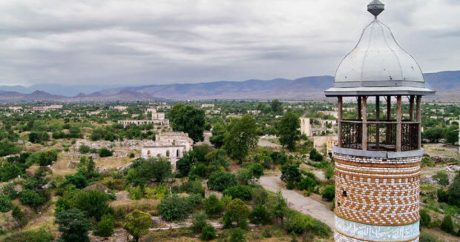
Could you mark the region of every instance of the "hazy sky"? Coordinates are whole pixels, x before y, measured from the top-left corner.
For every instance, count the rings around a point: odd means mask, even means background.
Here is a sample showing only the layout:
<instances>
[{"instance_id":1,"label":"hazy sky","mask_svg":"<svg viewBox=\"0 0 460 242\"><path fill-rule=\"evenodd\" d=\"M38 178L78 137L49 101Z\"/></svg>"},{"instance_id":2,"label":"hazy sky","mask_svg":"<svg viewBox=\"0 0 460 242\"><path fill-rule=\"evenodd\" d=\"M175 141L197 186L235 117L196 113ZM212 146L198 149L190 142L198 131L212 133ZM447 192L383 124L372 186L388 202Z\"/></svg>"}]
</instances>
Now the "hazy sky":
<instances>
[{"instance_id":1,"label":"hazy sky","mask_svg":"<svg viewBox=\"0 0 460 242\"><path fill-rule=\"evenodd\" d=\"M373 19L365 9L370 0L112 0L0 0L0 85L49 83L72 84L127 85L187 82L202 82L222 80L270 79L279 77L293 78L311 75L333 74L342 57L354 47L364 26ZM460 0L383 0L387 9L379 18L392 29L399 43L415 57L425 72L460 69Z\"/></svg>"}]
</instances>

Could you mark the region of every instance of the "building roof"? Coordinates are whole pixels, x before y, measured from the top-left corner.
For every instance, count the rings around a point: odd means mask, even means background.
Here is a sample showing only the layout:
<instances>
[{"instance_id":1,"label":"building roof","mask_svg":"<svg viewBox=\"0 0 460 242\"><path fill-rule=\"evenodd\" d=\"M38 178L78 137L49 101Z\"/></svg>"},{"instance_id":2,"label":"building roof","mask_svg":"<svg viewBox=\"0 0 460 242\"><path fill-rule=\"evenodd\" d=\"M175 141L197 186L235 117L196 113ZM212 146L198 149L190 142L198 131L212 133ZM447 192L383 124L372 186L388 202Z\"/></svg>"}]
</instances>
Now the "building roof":
<instances>
[{"instance_id":1,"label":"building roof","mask_svg":"<svg viewBox=\"0 0 460 242\"><path fill-rule=\"evenodd\" d=\"M375 0L368 5L368 10L376 17L363 31L360 39L358 43L352 51L344 57L337 70L335 77L334 87L325 91L326 96L336 96L375 95L423 95L435 93L426 87L422 71L415 59L402 48L396 41L390 28L376 18L384 9L383 5L379 0Z\"/></svg>"}]
</instances>

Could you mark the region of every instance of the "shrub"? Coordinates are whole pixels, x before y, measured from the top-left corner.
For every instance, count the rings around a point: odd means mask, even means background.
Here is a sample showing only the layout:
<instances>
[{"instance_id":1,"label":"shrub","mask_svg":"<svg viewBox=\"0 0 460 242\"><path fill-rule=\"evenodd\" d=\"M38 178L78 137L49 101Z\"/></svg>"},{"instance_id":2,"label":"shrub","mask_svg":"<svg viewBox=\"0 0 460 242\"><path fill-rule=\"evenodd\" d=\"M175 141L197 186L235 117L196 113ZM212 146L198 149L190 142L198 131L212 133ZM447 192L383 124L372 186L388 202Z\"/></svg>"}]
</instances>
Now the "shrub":
<instances>
[{"instance_id":1,"label":"shrub","mask_svg":"<svg viewBox=\"0 0 460 242\"><path fill-rule=\"evenodd\" d=\"M232 229L230 236L230 242L246 242L245 233L245 231L243 229L239 228L234 228L236 229Z\"/></svg>"},{"instance_id":2,"label":"shrub","mask_svg":"<svg viewBox=\"0 0 460 242\"><path fill-rule=\"evenodd\" d=\"M56 222L59 226L59 230L62 234L61 235L61 241L80 241L85 242L89 241L88 232L90 226L90 222L82 211L78 209L73 208L68 210L58 213L56 217Z\"/></svg>"},{"instance_id":3,"label":"shrub","mask_svg":"<svg viewBox=\"0 0 460 242\"><path fill-rule=\"evenodd\" d=\"M186 198L187 206L191 209L189 210L194 210L202 207L203 203L203 199L201 195L197 194L191 194L187 197Z\"/></svg>"},{"instance_id":4,"label":"shrub","mask_svg":"<svg viewBox=\"0 0 460 242\"><path fill-rule=\"evenodd\" d=\"M139 238L144 235L148 233L148 228L152 227L153 223L149 214L138 210L136 210L126 216L124 226L123 226L126 230L127 232L133 236L135 241L139 241Z\"/></svg>"},{"instance_id":5,"label":"shrub","mask_svg":"<svg viewBox=\"0 0 460 242\"><path fill-rule=\"evenodd\" d=\"M19 176L21 173L22 175L22 169L16 164L12 162L4 161L0 161L0 182L7 181L8 181Z\"/></svg>"},{"instance_id":6,"label":"shrub","mask_svg":"<svg viewBox=\"0 0 460 242\"><path fill-rule=\"evenodd\" d=\"M102 216L101 220L97 223L96 228L94 232L95 235L103 237L108 237L112 235L114 230L114 220L113 216L109 214L106 214Z\"/></svg>"},{"instance_id":7,"label":"shrub","mask_svg":"<svg viewBox=\"0 0 460 242\"><path fill-rule=\"evenodd\" d=\"M313 148L310 152L310 159L314 161L318 161L318 162L323 160L323 155L319 153L316 149Z\"/></svg>"},{"instance_id":8,"label":"shrub","mask_svg":"<svg viewBox=\"0 0 460 242\"><path fill-rule=\"evenodd\" d=\"M449 200L449 195L448 191L445 190L441 188L437 190L437 194L438 202L443 202L447 203Z\"/></svg>"},{"instance_id":9,"label":"shrub","mask_svg":"<svg viewBox=\"0 0 460 242\"><path fill-rule=\"evenodd\" d=\"M19 225L21 227L27 224L28 220L24 213L22 211L19 207L15 206L12 211L12 216Z\"/></svg>"},{"instance_id":10,"label":"shrub","mask_svg":"<svg viewBox=\"0 0 460 242\"><path fill-rule=\"evenodd\" d=\"M426 209L421 209L420 212L420 224L423 226L428 227L430 225L431 221L431 217Z\"/></svg>"},{"instance_id":11,"label":"shrub","mask_svg":"<svg viewBox=\"0 0 460 242\"><path fill-rule=\"evenodd\" d=\"M226 209L226 212L224 216L224 226L227 227L231 226L233 222L237 222L236 223L239 227L244 228L247 226L247 219L250 213L249 209L242 200L238 199L233 199L228 205Z\"/></svg>"},{"instance_id":12,"label":"shrub","mask_svg":"<svg viewBox=\"0 0 460 242\"><path fill-rule=\"evenodd\" d=\"M171 194L173 195L166 196L157 207L159 213L162 217L164 219L167 221L180 221L184 219L188 216L190 209L189 205L186 200L186 199L180 197L176 194Z\"/></svg>"},{"instance_id":13,"label":"shrub","mask_svg":"<svg viewBox=\"0 0 460 242\"><path fill-rule=\"evenodd\" d=\"M433 235L429 233L422 231L424 232L421 232L419 240L421 242L438 242L438 239Z\"/></svg>"},{"instance_id":14,"label":"shrub","mask_svg":"<svg viewBox=\"0 0 460 242\"><path fill-rule=\"evenodd\" d=\"M50 137L49 136L47 132L31 132L29 135L29 141L33 143L42 143L49 140Z\"/></svg>"},{"instance_id":15,"label":"shrub","mask_svg":"<svg viewBox=\"0 0 460 242\"><path fill-rule=\"evenodd\" d=\"M99 153L99 156L102 157L109 157L113 155L113 152L110 150L104 147L105 148L101 148L98 153Z\"/></svg>"},{"instance_id":16,"label":"shrub","mask_svg":"<svg viewBox=\"0 0 460 242\"><path fill-rule=\"evenodd\" d=\"M438 183L439 184L443 186L448 186L449 184L449 179L448 174L444 171L440 171L438 172L433 176L434 180L436 180Z\"/></svg>"},{"instance_id":17,"label":"shrub","mask_svg":"<svg viewBox=\"0 0 460 242\"><path fill-rule=\"evenodd\" d=\"M11 210L12 205L11 201L9 197L3 194L0 194L0 212L3 213L7 212Z\"/></svg>"},{"instance_id":18,"label":"shrub","mask_svg":"<svg viewBox=\"0 0 460 242\"><path fill-rule=\"evenodd\" d=\"M315 220L311 217L307 215L302 214L296 211L290 211L287 215L286 224L285 222L285 227L288 233L294 233L300 235L306 235L307 233L318 236L323 237L328 237L331 233L331 229L326 225L320 222Z\"/></svg>"},{"instance_id":19,"label":"shrub","mask_svg":"<svg viewBox=\"0 0 460 242\"><path fill-rule=\"evenodd\" d=\"M238 185L236 186L230 187L224 190L223 193L224 196L228 196L232 198L233 199L238 198L245 201L250 201L252 198L251 187L242 185Z\"/></svg>"},{"instance_id":20,"label":"shrub","mask_svg":"<svg viewBox=\"0 0 460 242\"><path fill-rule=\"evenodd\" d=\"M82 154L85 154L90 153L91 149L89 146L85 145L81 145L79 148L79 152Z\"/></svg>"},{"instance_id":21,"label":"shrub","mask_svg":"<svg viewBox=\"0 0 460 242\"><path fill-rule=\"evenodd\" d=\"M188 193L197 194L204 196L205 192L205 190L200 180L189 180L181 186L181 190Z\"/></svg>"},{"instance_id":22,"label":"shrub","mask_svg":"<svg viewBox=\"0 0 460 242\"><path fill-rule=\"evenodd\" d=\"M192 229L195 233L199 233L202 232L203 228L207 225L207 218L205 213L196 213L198 214L194 214L192 218Z\"/></svg>"},{"instance_id":23,"label":"shrub","mask_svg":"<svg viewBox=\"0 0 460 242\"><path fill-rule=\"evenodd\" d=\"M224 172L218 171L220 172L215 172L211 174L207 183L209 189L217 191L222 191L229 187L237 185L236 179L234 175L230 173Z\"/></svg>"},{"instance_id":24,"label":"shrub","mask_svg":"<svg viewBox=\"0 0 460 242\"><path fill-rule=\"evenodd\" d=\"M50 242L54 241L54 238L51 232L43 228L39 228L41 229L20 232L7 237L4 241L7 242Z\"/></svg>"},{"instance_id":25,"label":"shrub","mask_svg":"<svg viewBox=\"0 0 460 242\"><path fill-rule=\"evenodd\" d=\"M457 174L454 179L453 183L449 186L448 193L448 200L449 204L455 205L459 207L460 207L460 173L457 173Z\"/></svg>"},{"instance_id":26,"label":"shrub","mask_svg":"<svg viewBox=\"0 0 460 242\"><path fill-rule=\"evenodd\" d=\"M111 208L109 207L108 202L110 200L110 196L103 192L97 190L93 190L83 191L83 190L77 192L73 199L71 203L73 207L77 208L86 213L87 217L95 217L96 221L100 221L102 215L112 212Z\"/></svg>"},{"instance_id":27,"label":"shrub","mask_svg":"<svg viewBox=\"0 0 460 242\"><path fill-rule=\"evenodd\" d=\"M441 225L441 229L444 231L448 233L454 233L454 224L451 216L449 215L445 215Z\"/></svg>"},{"instance_id":28,"label":"shrub","mask_svg":"<svg viewBox=\"0 0 460 242\"><path fill-rule=\"evenodd\" d=\"M211 217L218 217L222 213L224 209L224 205L223 202L218 199L215 195L211 195L211 196L204 200L204 208L207 215Z\"/></svg>"},{"instance_id":29,"label":"shrub","mask_svg":"<svg viewBox=\"0 0 460 242\"><path fill-rule=\"evenodd\" d=\"M272 219L272 217L268 210L267 210L265 206L261 205L257 205L253 210L250 215L250 219L253 224L261 224L266 225L271 223Z\"/></svg>"},{"instance_id":30,"label":"shrub","mask_svg":"<svg viewBox=\"0 0 460 242\"><path fill-rule=\"evenodd\" d=\"M321 194L323 199L327 201L332 201L335 197L335 186L333 185L326 185L323 190Z\"/></svg>"},{"instance_id":31,"label":"shrub","mask_svg":"<svg viewBox=\"0 0 460 242\"><path fill-rule=\"evenodd\" d=\"M310 177L304 177L298 184L298 188L302 190L313 191L317 184L316 180Z\"/></svg>"},{"instance_id":32,"label":"shrub","mask_svg":"<svg viewBox=\"0 0 460 242\"><path fill-rule=\"evenodd\" d=\"M138 200L142 198L144 193L143 194L143 190L140 186L136 186L134 187L130 187L128 188L129 196L130 198L134 200Z\"/></svg>"},{"instance_id":33,"label":"shrub","mask_svg":"<svg viewBox=\"0 0 460 242\"><path fill-rule=\"evenodd\" d=\"M214 227L208 224L204 224L206 225L202 229L200 238L203 240L207 241L212 240L216 238L216 231Z\"/></svg>"},{"instance_id":34,"label":"shrub","mask_svg":"<svg viewBox=\"0 0 460 242\"><path fill-rule=\"evenodd\" d=\"M264 173L264 169L263 165L262 165L258 163L251 163L248 167L248 168L251 172L254 178L259 179Z\"/></svg>"},{"instance_id":35,"label":"shrub","mask_svg":"<svg viewBox=\"0 0 460 242\"><path fill-rule=\"evenodd\" d=\"M19 195L19 198L22 204L29 206L32 208L36 209L38 208L46 202L46 199L40 195L40 194L35 191L28 189L24 189L26 190L21 191Z\"/></svg>"},{"instance_id":36,"label":"shrub","mask_svg":"<svg viewBox=\"0 0 460 242\"><path fill-rule=\"evenodd\" d=\"M153 158L148 160L142 159L136 160L128 171L127 180L134 185L144 185L154 180L161 183L169 177L171 176L171 162L161 159Z\"/></svg>"},{"instance_id":37,"label":"shrub","mask_svg":"<svg viewBox=\"0 0 460 242\"><path fill-rule=\"evenodd\" d=\"M76 174L69 176L66 177L66 181L65 185L69 184L73 184L76 188L81 189L87 186L88 185L88 181L86 177L86 176L79 172L76 173Z\"/></svg>"},{"instance_id":38,"label":"shrub","mask_svg":"<svg viewBox=\"0 0 460 242\"><path fill-rule=\"evenodd\" d=\"M15 185L13 183L9 183L0 188L0 193L5 195L12 200L16 199L18 195L18 193L15 189Z\"/></svg>"},{"instance_id":39,"label":"shrub","mask_svg":"<svg viewBox=\"0 0 460 242\"><path fill-rule=\"evenodd\" d=\"M287 183L289 187L287 188L290 189L294 188L295 184L301 180L302 176L301 171L300 173L299 167L298 165L290 164L287 164L283 165L281 170L282 174L281 176L281 180Z\"/></svg>"}]
</instances>

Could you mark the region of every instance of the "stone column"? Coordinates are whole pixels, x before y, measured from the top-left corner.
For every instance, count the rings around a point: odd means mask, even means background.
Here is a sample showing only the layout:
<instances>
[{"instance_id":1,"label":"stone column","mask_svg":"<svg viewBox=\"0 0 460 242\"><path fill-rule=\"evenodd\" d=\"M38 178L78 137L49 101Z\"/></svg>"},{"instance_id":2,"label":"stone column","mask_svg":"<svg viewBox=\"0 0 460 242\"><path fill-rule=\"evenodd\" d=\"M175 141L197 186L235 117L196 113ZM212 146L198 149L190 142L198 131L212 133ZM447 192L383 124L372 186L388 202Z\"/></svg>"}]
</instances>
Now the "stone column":
<instances>
[{"instance_id":1,"label":"stone column","mask_svg":"<svg viewBox=\"0 0 460 242\"><path fill-rule=\"evenodd\" d=\"M367 137L368 137L367 118L367 96L363 96L361 99L361 110L362 128L362 148L363 150L367 150L368 148L368 142Z\"/></svg>"},{"instance_id":2,"label":"stone column","mask_svg":"<svg viewBox=\"0 0 460 242\"><path fill-rule=\"evenodd\" d=\"M401 140L402 142L402 100L401 96L397 96L397 100L396 119L396 123L397 121L396 128L396 151L399 152L401 151L402 144Z\"/></svg>"}]
</instances>

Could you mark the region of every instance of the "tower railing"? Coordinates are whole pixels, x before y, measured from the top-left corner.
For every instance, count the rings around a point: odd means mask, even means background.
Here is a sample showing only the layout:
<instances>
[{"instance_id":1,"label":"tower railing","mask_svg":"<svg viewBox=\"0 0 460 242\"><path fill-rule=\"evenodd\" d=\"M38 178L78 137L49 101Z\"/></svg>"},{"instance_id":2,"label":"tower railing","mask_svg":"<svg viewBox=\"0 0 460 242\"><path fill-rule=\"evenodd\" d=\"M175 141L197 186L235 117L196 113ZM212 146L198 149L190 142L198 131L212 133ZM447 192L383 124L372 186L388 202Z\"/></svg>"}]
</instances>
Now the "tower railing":
<instances>
[{"instance_id":1,"label":"tower railing","mask_svg":"<svg viewBox=\"0 0 460 242\"><path fill-rule=\"evenodd\" d=\"M367 130L367 150L382 151L396 151L397 129L398 122L394 120L386 121L369 120L366 122ZM340 120L341 131L340 134L341 147L353 149L362 149L362 137L363 121L359 120ZM419 122L409 121L401 121L401 151L405 151L418 150L419 127Z\"/></svg>"}]
</instances>

